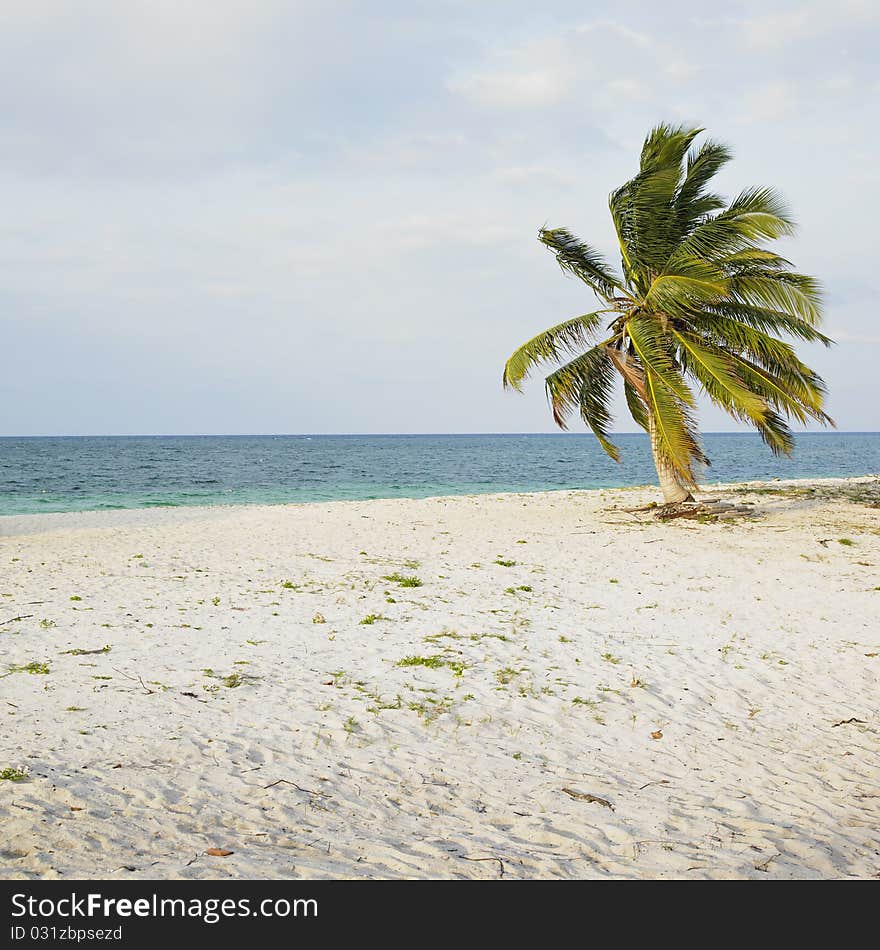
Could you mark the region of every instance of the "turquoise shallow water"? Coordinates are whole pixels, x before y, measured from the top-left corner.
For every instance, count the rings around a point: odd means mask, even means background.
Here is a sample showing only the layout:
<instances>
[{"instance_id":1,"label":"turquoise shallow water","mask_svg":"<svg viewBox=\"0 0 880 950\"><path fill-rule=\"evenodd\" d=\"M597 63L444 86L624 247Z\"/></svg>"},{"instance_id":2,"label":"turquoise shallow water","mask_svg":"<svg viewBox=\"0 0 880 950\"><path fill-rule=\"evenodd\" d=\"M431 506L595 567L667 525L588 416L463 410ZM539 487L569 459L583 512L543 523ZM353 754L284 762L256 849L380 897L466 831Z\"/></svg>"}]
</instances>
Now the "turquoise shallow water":
<instances>
[{"instance_id":1,"label":"turquoise shallow water","mask_svg":"<svg viewBox=\"0 0 880 950\"><path fill-rule=\"evenodd\" d=\"M590 434L556 434L515 435L98 437L0 438L0 515L163 506L299 502L624 486L656 482L646 435L634 434L616 436L624 457L619 466L606 457ZM714 465L705 472L703 482L866 475L880 472L880 433L800 434L793 459L775 459L755 434L706 434L703 444Z\"/></svg>"}]
</instances>

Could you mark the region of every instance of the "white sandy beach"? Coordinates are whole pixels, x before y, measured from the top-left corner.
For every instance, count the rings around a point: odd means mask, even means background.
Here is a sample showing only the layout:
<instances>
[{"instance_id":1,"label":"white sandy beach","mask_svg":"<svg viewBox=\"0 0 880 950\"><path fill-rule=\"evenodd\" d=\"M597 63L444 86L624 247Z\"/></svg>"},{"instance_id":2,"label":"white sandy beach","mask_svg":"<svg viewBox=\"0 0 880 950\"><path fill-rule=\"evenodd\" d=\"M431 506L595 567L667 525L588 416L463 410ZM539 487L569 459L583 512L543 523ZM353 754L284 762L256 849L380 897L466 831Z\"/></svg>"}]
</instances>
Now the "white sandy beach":
<instances>
[{"instance_id":1,"label":"white sandy beach","mask_svg":"<svg viewBox=\"0 0 880 950\"><path fill-rule=\"evenodd\" d=\"M352 502L277 507L170 509L0 519L0 674L0 768L27 769L25 781L0 781L0 875L7 877L213 878L428 877L496 878L687 877L877 877L880 871L880 508L800 494L751 494L741 487L736 496L754 502L758 518L732 523L668 522L623 510L658 498L655 489ZM394 573L421 578L418 588L382 579ZM431 665L398 665L407 657L425 657ZM47 663L49 673L14 670Z\"/></svg>"}]
</instances>

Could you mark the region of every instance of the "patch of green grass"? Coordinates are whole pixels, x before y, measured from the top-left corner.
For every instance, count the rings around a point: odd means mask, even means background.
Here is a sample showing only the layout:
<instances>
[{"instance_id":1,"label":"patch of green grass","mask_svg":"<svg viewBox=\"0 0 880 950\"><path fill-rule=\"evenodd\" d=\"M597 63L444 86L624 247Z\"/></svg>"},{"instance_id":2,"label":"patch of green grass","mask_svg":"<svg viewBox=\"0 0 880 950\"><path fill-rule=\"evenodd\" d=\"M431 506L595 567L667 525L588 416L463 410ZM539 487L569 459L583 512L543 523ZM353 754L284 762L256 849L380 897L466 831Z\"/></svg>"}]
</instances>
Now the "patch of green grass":
<instances>
[{"instance_id":1,"label":"patch of green grass","mask_svg":"<svg viewBox=\"0 0 880 950\"><path fill-rule=\"evenodd\" d=\"M500 685L508 685L519 673L519 671L511 667L505 667L495 672L495 677Z\"/></svg>"},{"instance_id":2,"label":"patch of green grass","mask_svg":"<svg viewBox=\"0 0 880 950\"><path fill-rule=\"evenodd\" d=\"M462 635L453 630L444 629L440 633L429 635L425 635L422 640L426 643L435 644L444 639L450 639L457 640L462 639Z\"/></svg>"},{"instance_id":3,"label":"patch of green grass","mask_svg":"<svg viewBox=\"0 0 880 950\"><path fill-rule=\"evenodd\" d=\"M104 646L98 649L88 650L81 648L74 648L66 651L62 651L61 655L69 655L76 656L87 655L106 654L112 651L112 646L106 643Z\"/></svg>"},{"instance_id":4,"label":"patch of green grass","mask_svg":"<svg viewBox=\"0 0 880 950\"><path fill-rule=\"evenodd\" d=\"M85 707L68 706L70 707L66 707L66 711L71 712L75 712L86 711Z\"/></svg>"},{"instance_id":5,"label":"patch of green grass","mask_svg":"<svg viewBox=\"0 0 880 950\"><path fill-rule=\"evenodd\" d=\"M398 694L393 702L383 700L380 695L374 694L372 697L374 701L372 706L367 707L367 711L376 715L383 710L398 710L402 708L403 704L402 697Z\"/></svg>"},{"instance_id":6,"label":"patch of green grass","mask_svg":"<svg viewBox=\"0 0 880 950\"><path fill-rule=\"evenodd\" d=\"M620 659L609 652L607 652L601 655L602 659L614 665L618 665L621 661Z\"/></svg>"},{"instance_id":7,"label":"patch of green grass","mask_svg":"<svg viewBox=\"0 0 880 950\"><path fill-rule=\"evenodd\" d=\"M598 701L590 699L585 699L581 697L577 696L572 699L572 704L585 706L591 709L596 709L598 706Z\"/></svg>"},{"instance_id":8,"label":"patch of green grass","mask_svg":"<svg viewBox=\"0 0 880 950\"><path fill-rule=\"evenodd\" d=\"M46 675L50 673L49 663L37 661L32 661L26 664L9 666L8 673L26 673L34 675Z\"/></svg>"},{"instance_id":9,"label":"patch of green grass","mask_svg":"<svg viewBox=\"0 0 880 950\"><path fill-rule=\"evenodd\" d=\"M417 713L420 717L424 719L426 724L431 723L442 714L450 711L453 704L452 699L448 697L438 700L431 697L426 697L421 701L412 701L407 704L407 708Z\"/></svg>"},{"instance_id":10,"label":"patch of green grass","mask_svg":"<svg viewBox=\"0 0 880 950\"><path fill-rule=\"evenodd\" d=\"M838 538L838 543L844 546L853 546L855 542L848 538Z\"/></svg>"},{"instance_id":11,"label":"patch of green grass","mask_svg":"<svg viewBox=\"0 0 880 950\"><path fill-rule=\"evenodd\" d=\"M82 597L77 595L74 595L70 596L69 600L73 602L77 602L82 601Z\"/></svg>"},{"instance_id":12,"label":"patch of green grass","mask_svg":"<svg viewBox=\"0 0 880 950\"><path fill-rule=\"evenodd\" d=\"M220 602L220 600L219 596L215 596L216 597L213 597L211 603L212 601L213 606L219 606Z\"/></svg>"},{"instance_id":13,"label":"patch of green grass","mask_svg":"<svg viewBox=\"0 0 880 950\"><path fill-rule=\"evenodd\" d=\"M467 668L467 664L463 661L454 659L441 655L422 656L412 655L403 658L395 664L399 667L412 667L419 666L431 669L447 668L452 671L454 675L461 676Z\"/></svg>"},{"instance_id":14,"label":"patch of green grass","mask_svg":"<svg viewBox=\"0 0 880 950\"><path fill-rule=\"evenodd\" d=\"M280 587L283 589L296 589L296 585L290 580L286 580L280 583Z\"/></svg>"},{"instance_id":15,"label":"patch of green grass","mask_svg":"<svg viewBox=\"0 0 880 950\"><path fill-rule=\"evenodd\" d=\"M499 556L494 562L496 565L504 567L511 567L516 566L517 562L511 559L505 559Z\"/></svg>"},{"instance_id":16,"label":"patch of green grass","mask_svg":"<svg viewBox=\"0 0 880 950\"><path fill-rule=\"evenodd\" d=\"M409 667L420 666L433 669L444 667L446 664L445 658L440 655L425 656L411 655L403 658L395 664L399 667Z\"/></svg>"},{"instance_id":17,"label":"patch of green grass","mask_svg":"<svg viewBox=\"0 0 880 950\"><path fill-rule=\"evenodd\" d=\"M560 643L569 643L573 641L569 638L564 636L565 635L559 635L558 639Z\"/></svg>"},{"instance_id":18,"label":"patch of green grass","mask_svg":"<svg viewBox=\"0 0 880 950\"><path fill-rule=\"evenodd\" d=\"M343 722L343 728L348 735L352 735L358 731L360 727L358 722L354 716L350 716Z\"/></svg>"},{"instance_id":19,"label":"patch of green grass","mask_svg":"<svg viewBox=\"0 0 880 950\"><path fill-rule=\"evenodd\" d=\"M28 777L28 772L25 770L13 767L7 767L0 770L0 780L7 781L16 782L25 781Z\"/></svg>"},{"instance_id":20,"label":"patch of green grass","mask_svg":"<svg viewBox=\"0 0 880 950\"><path fill-rule=\"evenodd\" d=\"M619 583L619 580L616 578L610 578L609 581L609 583L615 584Z\"/></svg>"},{"instance_id":21,"label":"patch of green grass","mask_svg":"<svg viewBox=\"0 0 880 950\"><path fill-rule=\"evenodd\" d=\"M239 686L243 686L247 681L256 679L256 677L250 676L246 678L239 673L230 673L225 676L212 670L210 666L206 666L202 671L204 675L220 681L227 689L234 689Z\"/></svg>"},{"instance_id":22,"label":"patch of green grass","mask_svg":"<svg viewBox=\"0 0 880 950\"><path fill-rule=\"evenodd\" d=\"M417 588L423 586L422 580L416 576L407 576L403 575L398 572L391 573L393 574L383 576L383 580L393 582L404 588Z\"/></svg>"},{"instance_id":23,"label":"patch of green grass","mask_svg":"<svg viewBox=\"0 0 880 950\"><path fill-rule=\"evenodd\" d=\"M379 621L389 619L380 614L368 614L363 618L359 621L359 625L371 625Z\"/></svg>"},{"instance_id":24,"label":"patch of green grass","mask_svg":"<svg viewBox=\"0 0 880 950\"><path fill-rule=\"evenodd\" d=\"M39 626L43 629L48 629L56 627L56 621L49 619L40 619Z\"/></svg>"}]
</instances>

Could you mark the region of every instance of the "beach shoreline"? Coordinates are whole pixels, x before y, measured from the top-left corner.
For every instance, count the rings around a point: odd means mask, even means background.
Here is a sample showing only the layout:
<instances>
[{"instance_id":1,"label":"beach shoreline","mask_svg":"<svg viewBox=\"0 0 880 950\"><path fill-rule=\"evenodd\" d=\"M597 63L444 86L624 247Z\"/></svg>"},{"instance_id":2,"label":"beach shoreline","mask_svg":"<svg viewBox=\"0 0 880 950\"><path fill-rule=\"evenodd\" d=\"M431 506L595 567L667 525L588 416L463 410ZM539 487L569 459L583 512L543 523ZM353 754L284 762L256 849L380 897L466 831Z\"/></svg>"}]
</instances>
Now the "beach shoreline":
<instances>
[{"instance_id":1,"label":"beach shoreline","mask_svg":"<svg viewBox=\"0 0 880 950\"><path fill-rule=\"evenodd\" d=\"M366 499L338 499L322 501L275 502L271 503L187 504L137 506L122 508L15 514L0 514L0 538L50 531L94 527L110 527L151 522L150 512L156 512L159 521L176 521L174 513L180 512L180 522L200 517L218 517L221 513L242 510L268 510L318 505L334 506L376 502L445 500L481 498L528 497L565 494L577 496L621 492L656 493L655 501L661 501L659 489L650 483L643 484L589 488L556 488L532 491L515 491L415 496L383 496ZM775 478L703 484L698 487L696 498L708 497L717 492L726 494L740 492L747 494L752 490L813 486L831 488L849 485L871 484L880 479L880 472L856 476L832 476L820 478L807 477L787 479Z\"/></svg>"},{"instance_id":2,"label":"beach shoreline","mask_svg":"<svg viewBox=\"0 0 880 950\"><path fill-rule=\"evenodd\" d=\"M880 510L860 493L877 485L877 477L710 484L701 496L729 495L754 506L755 516L733 522L659 522L640 506L661 500L653 487L269 505L153 508L0 517L0 687L5 727L0 734L0 766L22 780L0 780L0 874L16 878L296 878L871 877L880 872L874 831L880 825L878 687L880 683Z\"/></svg>"}]
</instances>

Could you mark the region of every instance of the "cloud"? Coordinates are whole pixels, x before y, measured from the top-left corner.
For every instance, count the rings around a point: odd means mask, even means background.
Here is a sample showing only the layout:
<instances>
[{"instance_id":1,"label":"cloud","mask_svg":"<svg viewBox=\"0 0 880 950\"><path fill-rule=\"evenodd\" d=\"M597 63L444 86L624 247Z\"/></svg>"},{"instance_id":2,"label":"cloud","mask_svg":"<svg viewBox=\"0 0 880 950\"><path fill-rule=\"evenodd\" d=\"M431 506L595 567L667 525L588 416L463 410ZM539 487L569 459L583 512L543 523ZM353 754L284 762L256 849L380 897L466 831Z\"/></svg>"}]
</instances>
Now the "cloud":
<instances>
[{"instance_id":1,"label":"cloud","mask_svg":"<svg viewBox=\"0 0 880 950\"><path fill-rule=\"evenodd\" d=\"M800 0L796 5L780 10L761 3L760 11L736 21L746 45L756 50L771 51L819 37L825 38L834 34L844 34L880 23L880 8L871 0L841 0L831 4L824 0Z\"/></svg>"},{"instance_id":2,"label":"cloud","mask_svg":"<svg viewBox=\"0 0 880 950\"><path fill-rule=\"evenodd\" d=\"M659 119L700 122L734 147L737 158L720 183L729 194L754 181L782 185L804 229L786 250L829 285L829 322L848 346L810 356L844 402L834 408L843 428L872 428L865 406L880 402L875 374L866 374L861 398L847 396L848 361L866 359L852 340L874 340L873 288L855 277L873 272L871 222L878 210L877 132L863 117L876 88L874 11L866 4L829 25L821 4L794 6L746 4L736 21L720 10L699 21L688 4L598 4L586 23L582 4L563 0L549 12L523 0L357 3L220 0L86 0L67 11L47 0L0 5L0 184L6 197L0 229L0 318L9 359L1 385L0 432L211 430L215 431L536 430L552 428L539 387L519 401L499 390L498 369L512 348L544 327L592 307L592 298L576 280L566 280L534 236L543 223L568 226L616 259L606 194L634 172L643 135ZM761 44L776 25L792 42Z\"/></svg>"}]
</instances>

